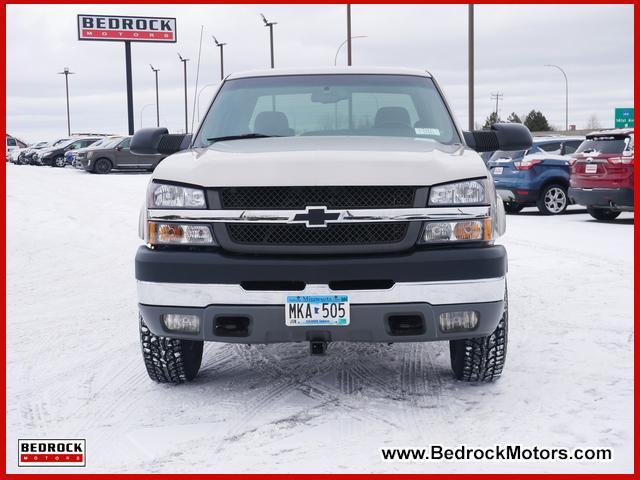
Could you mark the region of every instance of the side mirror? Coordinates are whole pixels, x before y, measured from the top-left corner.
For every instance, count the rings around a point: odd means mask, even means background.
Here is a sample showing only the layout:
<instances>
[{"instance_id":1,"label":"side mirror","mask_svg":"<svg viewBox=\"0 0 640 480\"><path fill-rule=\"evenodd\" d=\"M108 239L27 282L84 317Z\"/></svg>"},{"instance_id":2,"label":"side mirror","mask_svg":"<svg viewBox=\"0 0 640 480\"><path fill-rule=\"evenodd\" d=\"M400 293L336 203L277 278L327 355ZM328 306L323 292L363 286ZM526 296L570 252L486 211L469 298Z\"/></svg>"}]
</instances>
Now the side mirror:
<instances>
[{"instance_id":1,"label":"side mirror","mask_svg":"<svg viewBox=\"0 0 640 480\"><path fill-rule=\"evenodd\" d=\"M122 147L118 145L119 146L116 146L115 150L120 151L122 150Z\"/></svg>"},{"instance_id":2,"label":"side mirror","mask_svg":"<svg viewBox=\"0 0 640 480\"><path fill-rule=\"evenodd\" d=\"M528 128L521 124L515 123L497 123L492 125L490 130L477 130L469 132L463 132L465 140L468 146L478 152L486 152L500 150L507 151L526 150L532 146L532 137Z\"/></svg>"},{"instance_id":3,"label":"side mirror","mask_svg":"<svg viewBox=\"0 0 640 480\"><path fill-rule=\"evenodd\" d=\"M130 151L135 154L141 154L145 155L160 154L169 155L188 148L191 142L192 134L169 134L167 128L146 128L136 131L132 138L130 145Z\"/></svg>"}]
</instances>

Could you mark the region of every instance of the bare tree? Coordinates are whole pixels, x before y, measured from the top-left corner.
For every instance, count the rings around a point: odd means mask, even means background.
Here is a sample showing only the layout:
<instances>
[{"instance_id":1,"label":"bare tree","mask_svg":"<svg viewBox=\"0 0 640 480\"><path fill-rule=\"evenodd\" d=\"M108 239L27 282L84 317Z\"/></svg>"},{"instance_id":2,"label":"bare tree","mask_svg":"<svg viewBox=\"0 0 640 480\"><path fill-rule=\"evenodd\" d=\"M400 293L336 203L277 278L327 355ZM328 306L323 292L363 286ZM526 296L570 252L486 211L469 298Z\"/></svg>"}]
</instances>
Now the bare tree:
<instances>
[{"instance_id":1,"label":"bare tree","mask_svg":"<svg viewBox=\"0 0 640 480\"><path fill-rule=\"evenodd\" d=\"M602 128L598 117L595 113L589 116L586 126L586 129L590 130L594 130Z\"/></svg>"}]
</instances>

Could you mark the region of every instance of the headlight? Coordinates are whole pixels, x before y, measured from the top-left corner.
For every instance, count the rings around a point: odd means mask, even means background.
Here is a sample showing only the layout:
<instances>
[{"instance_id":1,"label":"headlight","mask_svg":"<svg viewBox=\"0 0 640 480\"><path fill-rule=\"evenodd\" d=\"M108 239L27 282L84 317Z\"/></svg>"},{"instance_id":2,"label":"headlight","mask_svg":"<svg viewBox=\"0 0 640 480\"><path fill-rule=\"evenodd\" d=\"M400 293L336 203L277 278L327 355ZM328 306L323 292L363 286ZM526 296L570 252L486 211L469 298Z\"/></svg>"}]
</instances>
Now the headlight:
<instances>
[{"instance_id":1,"label":"headlight","mask_svg":"<svg viewBox=\"0 0 640 480\"><path fill-rule=\"evenodd\" d=\"M216 245L212 234L208 225L192 224L186 224L159 222L148 222L149 232L149 243L153 245Z\"/></svg>"},{"instance_id":2,"label":"headlight","mask_svg":"<svg viewBox=\"0 0 640 480\"><path fill-rule=\"evenodd\" d=\"M429 205L454 205L477 204L487 203L486 186L485 180L473 180L436 186L431 188L429 198Z\"/></svg>"},{"instance_id":3,"label":"headlight","mask_svg":"<svg viewBox=\"0 0 640 480\"><path fill-rule=\"evenodd\" d=\"M492 240L492 223L491 218L483 218L483 219L429 222L425 223L420 238L420 243L436 243L451 242L474 241L488 241Z\"/></svg>"},{"instance_id":4,"label":"headlight","mask_svg":"<svg viewBox=\"0 0 640 480\"><path fill-rule=\"evenodd\" d=\"M206 208L206 204L204 191L200 189L167 184L151 183L148 192L148 208L185 208L202 209Z\"/></svg>"}]
</instances>

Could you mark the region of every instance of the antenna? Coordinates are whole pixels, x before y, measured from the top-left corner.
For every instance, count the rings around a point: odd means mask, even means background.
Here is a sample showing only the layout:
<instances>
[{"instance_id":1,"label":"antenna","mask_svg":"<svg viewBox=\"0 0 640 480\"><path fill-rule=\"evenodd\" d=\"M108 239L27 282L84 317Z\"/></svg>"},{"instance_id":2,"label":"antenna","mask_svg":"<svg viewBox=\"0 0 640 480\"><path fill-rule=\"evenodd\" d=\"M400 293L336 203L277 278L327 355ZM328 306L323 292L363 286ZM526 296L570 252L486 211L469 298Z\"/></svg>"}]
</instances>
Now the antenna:
<instances>
[{"instance_id":1,"label":"antenna","mask_svg":"<svg viewBox=\"0 0 640 480\"><path fill-rule=\"evenodd\" d=\"M202 46L203 32L205 26L201 25L200 41L198 53L197 72L196 71L195 91L197 94L198 88L199 73L200 67L200 63ZM197 95L194 95L194 103L192 111L192 120L191 131L193 134L194 130L195 114L196 107Z\"/></svg>"}]
</instances>

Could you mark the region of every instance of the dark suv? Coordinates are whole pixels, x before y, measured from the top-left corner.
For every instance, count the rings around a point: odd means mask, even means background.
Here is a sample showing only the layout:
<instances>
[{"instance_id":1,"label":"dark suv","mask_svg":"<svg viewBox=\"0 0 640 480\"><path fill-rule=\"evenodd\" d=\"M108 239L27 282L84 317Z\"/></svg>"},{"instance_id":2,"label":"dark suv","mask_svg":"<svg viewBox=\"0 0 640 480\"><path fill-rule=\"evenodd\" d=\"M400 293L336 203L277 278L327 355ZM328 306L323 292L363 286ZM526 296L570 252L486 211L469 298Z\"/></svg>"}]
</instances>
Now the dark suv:
<instances>
[{"instance_id":1,"label":"dark suv","mask_svg":"<svg viewBox=\"0 0 640 480\"><path fill-rule=\"evenodd\" d=\"M89 172L103 174L109 173L113 169L122 169L124 170L141 169L153 171L157 165L166 155L155 154L147 155L133 154L130 150L129 146L131 141L131 137L113 137L111 141L107 142L103 142L98 146L94 148L88 148L78 152L75 159L76 167L83 168Z\"/></svg>"},{"instance_id":2,"label":"dark suv","mask_svg":"<svg viewBox=\"0 0 640 480\"><path fill-rule=\"evenodd\" d=\"M54 167L66 167L65 153L68 151L87 147L101 139L103 137L95 136L92 137L72 138L57 142L51 146L43 149L38 152L36 156L37 162L41 165L48 165Z\"/></svg>"}]
</instances>

